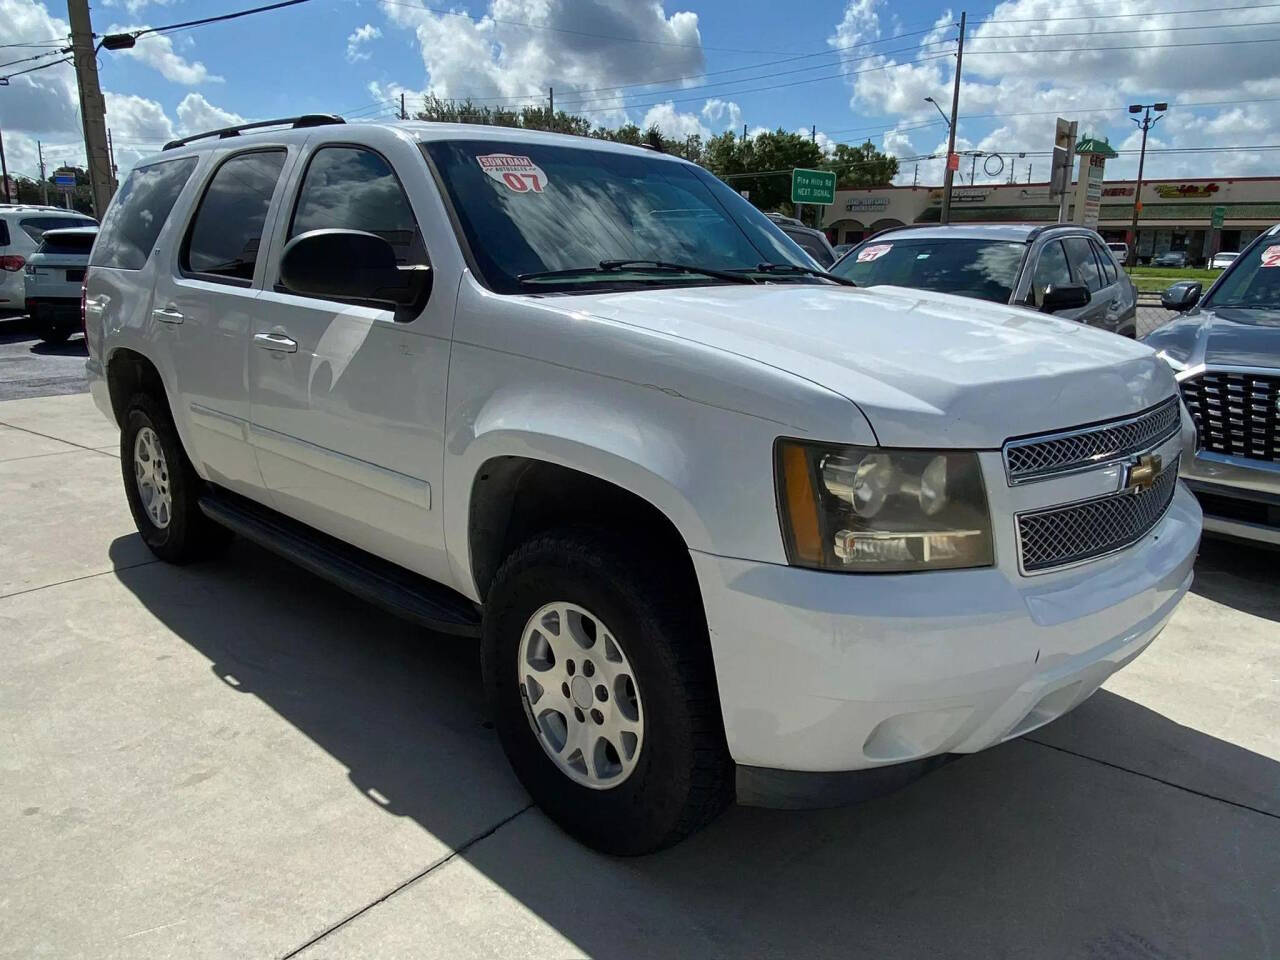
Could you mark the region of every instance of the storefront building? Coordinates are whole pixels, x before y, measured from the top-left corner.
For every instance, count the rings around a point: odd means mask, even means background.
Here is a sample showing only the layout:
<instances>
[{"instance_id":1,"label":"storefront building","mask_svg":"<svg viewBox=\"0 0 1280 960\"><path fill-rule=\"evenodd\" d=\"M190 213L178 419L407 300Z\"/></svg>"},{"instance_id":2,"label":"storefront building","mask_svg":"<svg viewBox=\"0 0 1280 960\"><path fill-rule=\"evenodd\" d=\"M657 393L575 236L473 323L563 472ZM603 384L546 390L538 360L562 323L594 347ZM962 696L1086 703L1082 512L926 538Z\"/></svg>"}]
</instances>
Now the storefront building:
<instances>
[{"instance_id":1,"label":"storefront building","mask_svg":"<svg viewBox=\"0 0 1280 960\"><path fill-rule=\"evenodd\" d=\"M1240 250L1264 229L1280 222L1280 178L1216 178L1144 181L1137 232L1138 256L1143 259L1171 250L1186 250L1194 261L1203 261L1216 252ZM836 202L825 210L823 227L833 243L855 242L881 230L902 225L940 222L942 191L939 187L887 187L874 189L836 192ZM1050 197L1048 183L956 186L952 190L951 223L1055 222L1058 216L1059 201ZM1128 241L1134 201L1135 181L1104 181L1097 229L1106 240Z\"/></svg>"}]
</instances>

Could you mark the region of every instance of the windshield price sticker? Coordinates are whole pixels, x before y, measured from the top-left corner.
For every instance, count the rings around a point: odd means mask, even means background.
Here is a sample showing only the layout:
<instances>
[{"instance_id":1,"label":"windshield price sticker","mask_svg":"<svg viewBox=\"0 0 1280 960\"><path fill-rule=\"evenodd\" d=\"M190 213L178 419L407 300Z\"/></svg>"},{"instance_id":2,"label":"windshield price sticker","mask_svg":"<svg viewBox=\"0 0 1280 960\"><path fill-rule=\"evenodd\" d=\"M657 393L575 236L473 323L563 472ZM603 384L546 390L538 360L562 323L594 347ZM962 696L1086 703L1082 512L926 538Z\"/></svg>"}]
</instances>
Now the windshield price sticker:
<instances>
[{"instance_id":1,"label":"windshield price sticker","mask_svg":"<svg viewBox=\"0 0 1280 960\"><path fill-rule=\"evenodd\" d=\"M1280 245L1272 245L1263 251L1261 258L1261 267L1267 268L1276 267L1280 267Z\"/></svg>"},{"instance_id":2,"label":"windshield price sticker","mask_svg":"<svg viewBox=\"0 0 1280 960\"><path fill-rule=\"evenodd\" d=\"M501 154L477 155L477 160L482 169L488 177L514 193L542 193L547 182L547 178L543 170L539 167L527 156Z\"/></svg>"},{"instance_id":3,"label":"windshield price sticker","mask_svg":"<svg viewBox=\"0 0 1280 960\"><path fill-rule=\"evenodd\" d=\"M857 254L857 262L871 262L887 254L892 248L892 244L877 244L866 247Z\"/></svg>"}]
</instances>

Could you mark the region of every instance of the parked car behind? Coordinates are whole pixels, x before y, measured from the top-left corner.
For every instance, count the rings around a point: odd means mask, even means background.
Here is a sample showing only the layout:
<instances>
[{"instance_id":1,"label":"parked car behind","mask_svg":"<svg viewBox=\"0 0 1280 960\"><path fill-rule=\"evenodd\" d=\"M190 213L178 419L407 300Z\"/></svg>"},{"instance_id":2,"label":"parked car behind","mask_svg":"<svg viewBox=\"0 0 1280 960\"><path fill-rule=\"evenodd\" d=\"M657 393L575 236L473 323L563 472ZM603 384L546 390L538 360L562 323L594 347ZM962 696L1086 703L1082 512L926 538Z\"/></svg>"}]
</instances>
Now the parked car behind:
<instances>
[{"instance_id":1,"label":"parked car behind","mask_svg":"<svg viewBox=\"0 0 1280 960\"><path fill-rule=\"evenodd\" d=\"M50 206L18 204L0 204L0 313L23 313L26 309L26 291L24 273L27 259L37 251L43 232L48 229L98 225L96 221L80 213Z\"/></svg>"},{"instance_id":2,"label":"parked car behind","mask_svg":"<svg viewBox=\"0 0 1280 960\"><path fill-rule=\"evenodd\" d=\"M823 269L829 269L837 258L835 253L825 235L820 231L806 226L796 219L773 213L767 215L782 231L788 237L794 241Z\"/></svg>"},{"instance_id":3,"label":"parked car behind","mask_svg":"<svg viewBox=\"0 0 1280 960\"><path fill-rule=\"evenodd\" d=\"M443 123L356 123L311 116L181 140L134 166L107 211L86 278L87 375L94 402L119 428L123 491L144 544L175 564L217 552L233 531L429 628L477 639L489 717L521 783L556 823L598 849L631 855L673 844L737 801L798 806L846 801L1036 729L1075 707L1157 637L1190 584L1200 530L1199 509L1175 476L1185 426L1172 371L1147 347L1053 317L922 291L853 288L825 276L771 221L710 173L685 160L619 144L519 129ZM429 744L389 744L400 762L431 764ZM272 583L243 584L271 601Z\"/></svg>"},{"instance_id":4,"label":"parked car behind","mask_svg":"<svg viewBox=\"0 0 1280 960\"><path fill-rule=\"evenodd\" d=\"M842 257L857 245L854 243L842 243L834 246L833 248L833 252L837 260Z\"/></svg>"},{"instance_id":5,"label":"parked car behind","mask_svg":"<svg viewBox=\"0 0 1280 960\"><path fill-rule=\"evenodd\" d=\"M26 311L36 325L40 338L46 342L62 342L81 325L80 307L82 287L91 249L98 232L96 226L45 230L39 248L30 256L25 266Z\"/></svg>"},{"instance_id":6,"label":"parked car behind","mask_svg":"<svg viewBox=\"0 0 1280 960\"><path fill-rule=\"evenodd\" d=\"M923 289L1001 303L1022 305L1132 337L1136 335L1136 289L1096 232L1073 225L961 225L904 227L882 232L862 242L833 267L832 272L865 287L887 285Z\"/></svg>"},{"instance_id":7,"label":"parked car behind","mask_svg":"<svg viewBox=\"0 0 1280 960\"><path fill-rule=\"evenodd\" d=\"M1213 255L1208 264L1210 269L1225 269L1240 255L1236 252L1231 252L1223 251Z\"/></svg>"},{"instance_id":8,"label":"parked car behind","mask_svg":"<svg viewBox=\"0 0 1280 960\"><path fill-rule=\"evenodd\" d=\"M1280 546L1280 224L1260 234L1225 270L1202 298L1199 281L1184 281L1170 287L1161 298L1164 306L1183 315L1144 338L1174 370L1185 403L1196 425L1196 449L1184 457L1181 474L1202 504L1206 532Z\"/></svg>"},{"instance_id":9,"label":"parked car behind","mask_svg":"<svg viewBox=\"0 0 1280 960\"><path fill-rule=\"evenodd\" d=\"M1152 266L1158 267L1177 268L1185 268L1191 266L1191 260L1190 256L1186 251L1180 250L1170 250L1156 256L1152 261Z\"/></svg>"},{"instance_id":10,"label":"parked car behind","mask_svg":"<svg viewBox=\"0 0 1280 960\"><path fill-rule=\"evenodd\" d=\"M1106 243L1107 249L1111 251L1116 261L1122 266L1127 264L1129 256L1129 249L1127 243L1123 242L1114 241Z\"/></svg>"}]
</instances>

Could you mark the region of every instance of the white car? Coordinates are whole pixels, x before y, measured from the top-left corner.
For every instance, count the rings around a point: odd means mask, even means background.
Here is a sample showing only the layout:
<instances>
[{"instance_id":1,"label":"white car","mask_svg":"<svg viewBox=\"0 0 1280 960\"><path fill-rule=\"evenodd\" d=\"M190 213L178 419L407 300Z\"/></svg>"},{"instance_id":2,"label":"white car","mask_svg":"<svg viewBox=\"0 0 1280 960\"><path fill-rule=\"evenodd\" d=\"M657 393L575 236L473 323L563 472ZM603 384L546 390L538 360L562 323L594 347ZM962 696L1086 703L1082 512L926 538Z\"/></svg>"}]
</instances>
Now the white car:
<instances>
[{"instance_id":1,"label":"white car","mask_svg":"<svg viewBox=\"0 0 1280 960\"><path fill-rule=\"evenodd\" d=\"M1129 251L1127 243L1123 242L1114 241L1106 243L1107 248L1113 255L1118 263L1123 267L1128 263Z\"/></svg>"},{"instance_id":2,"label":"white car","mask_svg":"<svg viewBox=\"0 0 1280 960\"><path fill-rule=\"evenodd\" d=\"M1213 255L1209 262L1209 269L1224 269L1229 266L1240 255L1236 252L1227 252L1223 251Z\"/></svg>"},{"instance_id":3,"label":"white car","mask_svg":"<svg viewBox=\"0 0 1280 960\"><path fill-rule=\"evenodd\" d=\"M86 267L97 230L95 225L90 227L77 227L44 230L38 250L28 258L24 269L25 281L26 309L43 341L53 343L63 342L80 324L80 300Z\"/></svg>"},{"instance_id":4,"label":"white car","mask_svg":"<svg viewBox=\"0 0 1280 960\"><path fill-rule=\"evenodd\" d=\"M96 226L96 221L79 213L50 206L18 204L0 204L0 314L26 312L25 266L29 257L37 251L44 231L48 229Z\"/></svg>"},{"instance_id":5,"label":"white car","mask_svg":"<svg viewBox=\"0 0 1280 960\"><path fill-rule=\"evenodd\" d=\"M1157 637L1191 582L1202 513L1176 476L1190 426L1169 367L1148 348L1093 328L1014 307L889 286L865 291L822 276L763 214L696 164L624 145L515 129L429 123L355 124L316 115L178 141L132 170L107 212L86 279L88 369L94 401L120 428L125 493L141 536L157 556L177 564L216 551L232 530L432 629L478 637L492 720L513 767L535 800L567 831L601 850L634 855L677 842L733 801L806 806L856 797L1035 729L1074 707Z\"/></svg>"}]
</instances>

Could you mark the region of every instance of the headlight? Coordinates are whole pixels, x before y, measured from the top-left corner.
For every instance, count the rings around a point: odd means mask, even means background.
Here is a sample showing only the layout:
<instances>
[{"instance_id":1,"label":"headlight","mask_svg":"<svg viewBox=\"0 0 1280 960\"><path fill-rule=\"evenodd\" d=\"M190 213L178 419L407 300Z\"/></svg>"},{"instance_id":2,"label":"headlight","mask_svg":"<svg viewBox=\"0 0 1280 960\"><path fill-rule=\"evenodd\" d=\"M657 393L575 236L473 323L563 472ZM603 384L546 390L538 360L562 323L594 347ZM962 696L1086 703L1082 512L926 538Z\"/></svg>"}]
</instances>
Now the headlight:
<instances>
[{"instance_id":1,"label":"headlight","mask_svg":"<svg viewBox=\"0 0 1280 960\"><path fill-rule=\"evenodd\" d=\"M893 572L990 566L993 562L990 516L978 459L972 452L901 450L837 446L782 439L776 446L776 483L783 536L789 560L793 565L848 572Z\"/></svg>"}]
</instances>

